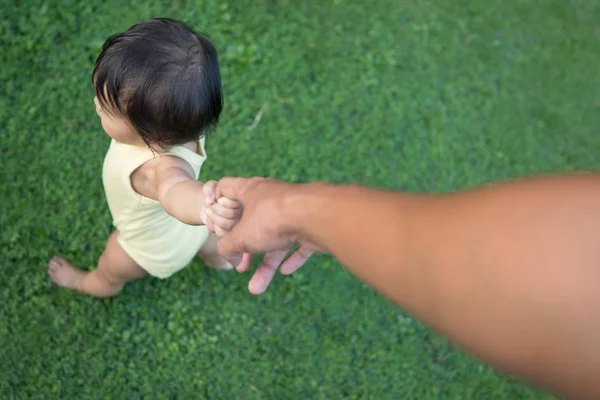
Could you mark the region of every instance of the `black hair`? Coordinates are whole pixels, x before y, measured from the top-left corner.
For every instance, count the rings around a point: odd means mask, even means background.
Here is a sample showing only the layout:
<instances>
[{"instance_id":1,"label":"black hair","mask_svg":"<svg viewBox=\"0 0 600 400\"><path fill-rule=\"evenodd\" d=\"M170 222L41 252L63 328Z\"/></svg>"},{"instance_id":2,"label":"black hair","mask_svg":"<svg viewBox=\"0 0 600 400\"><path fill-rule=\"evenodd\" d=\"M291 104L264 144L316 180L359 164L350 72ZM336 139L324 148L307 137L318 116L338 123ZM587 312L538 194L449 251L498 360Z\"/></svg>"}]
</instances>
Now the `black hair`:
<instances>
[{"instance_id":1,"label":"black hair","mask_svg":"<svg viewBox=\"0 0 600 400\"><path fill-rule=\"evenodd\" d=\"M166 18L159 18L134 25L124 32L109 37L103 45L102 50L96 61L92 76L95 92L101 105L109 112L127 119L148 146L154 143L164 146L176 145L199 139L216 126L223 107L223 100L217 50L208 39L195 32L182 22Z\"/></svg>"}]
</instances>

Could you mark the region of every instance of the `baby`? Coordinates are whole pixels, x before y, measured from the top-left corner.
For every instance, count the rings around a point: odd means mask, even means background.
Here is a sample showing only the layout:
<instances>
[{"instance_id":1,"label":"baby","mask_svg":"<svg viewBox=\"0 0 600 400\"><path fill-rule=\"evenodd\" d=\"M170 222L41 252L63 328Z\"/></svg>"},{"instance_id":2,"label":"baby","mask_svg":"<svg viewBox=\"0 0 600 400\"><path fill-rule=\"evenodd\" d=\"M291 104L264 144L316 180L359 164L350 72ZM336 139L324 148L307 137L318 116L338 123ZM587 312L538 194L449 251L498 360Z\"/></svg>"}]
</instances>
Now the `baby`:
<instances>
[{"instance_id":1,"label":"baby","mask_svg":"<svg viewBox=\"0 0 600 400\"><path fill-rule=\"evenodd\" d=\"M223 106L221 84L217 52L208 39L194 32L181 22L170 19L155 19L134 26L122 33L110 37L104 44L96 63L92 76L95 92L94 102L104 130L112 139L104 161L102 177L107 200L116 230L110 236L96 268L90 272L76 268L60 257L53 257L48 263L48 274L57 285L100 297L110 297L120 292L126 283L149 274L159 278L166 278L187 266L197 254L207 266L219 269L232 269L231 265L217 253L218 236L209 232L205 225L210 215L215 222L214 231L223 236L241 216L242 208L239 203L222 197L210 210L203 205L206 198L214 197L214 182L205 185L196 179L206 158L204 135L216 126Z\"/></svg>"}]
</instances>

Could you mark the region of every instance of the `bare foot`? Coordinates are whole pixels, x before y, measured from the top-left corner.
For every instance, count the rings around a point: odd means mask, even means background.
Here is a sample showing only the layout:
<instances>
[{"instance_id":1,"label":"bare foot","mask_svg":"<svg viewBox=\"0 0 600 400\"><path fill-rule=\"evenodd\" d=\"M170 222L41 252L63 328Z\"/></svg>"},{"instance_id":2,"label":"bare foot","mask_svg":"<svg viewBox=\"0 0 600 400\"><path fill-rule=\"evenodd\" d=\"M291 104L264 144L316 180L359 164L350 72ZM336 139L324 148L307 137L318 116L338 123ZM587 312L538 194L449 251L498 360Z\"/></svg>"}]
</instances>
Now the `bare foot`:
<instances>
[{"instance_id":1,"label":"bare foot","mask_svg":"<svg viewBox=\"0 0 600 400\"><path fill-rule=\"evenodd\" d=\"M48 274L54 283L61 287L73 289L77 289L77 284L80 279L85 276L86 272L74 267L62 258L56 256L51 258L48 264Z\"/></svg>"},{"instance_id":2,"label":"bare foot","mask_svg":"<svg viewBox=\"0 0 600 400\"><path fill-rule=\"evenodd\" d=\"M215 256L207 257L203 257L202 260L204 264L208 267L219 270L232 270L233 266L224 258L219 255L213 255Z\"/></svg>"}]
</instances>

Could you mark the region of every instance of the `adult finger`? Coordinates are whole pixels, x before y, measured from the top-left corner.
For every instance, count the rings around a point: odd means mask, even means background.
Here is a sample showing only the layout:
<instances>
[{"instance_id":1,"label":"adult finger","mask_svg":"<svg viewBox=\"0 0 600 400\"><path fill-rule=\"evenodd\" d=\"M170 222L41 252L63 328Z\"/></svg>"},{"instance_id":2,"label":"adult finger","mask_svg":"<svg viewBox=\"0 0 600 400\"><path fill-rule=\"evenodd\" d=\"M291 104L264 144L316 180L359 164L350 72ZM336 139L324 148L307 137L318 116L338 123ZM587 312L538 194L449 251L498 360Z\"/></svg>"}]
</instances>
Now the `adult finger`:
<instances>
[{"instance_id":1,"label":"adult finger","mask_svg":"<svg viewBox=\"0 0 600 400\"><path fill-rule=\"evenodd\" d=\"M243 233L243 228L242 223L239 223L233 230L219 240L217 245L219 254L229 261L235 268L243 262L243 253L248 252L252 252L252 249L248 248L247 247L244 241L245 237Z\"/></svg>"},{"instance_id":2,"label":"adult finger","mask_svg":"<svg viewBox=\"0 0 600 400\"><path fill-rule=\"evenodd\" d=\"M240 263L236 268L237 272L244 272L248 271L251 267L253 259L253 254L249 253L245 253L242 255L242 259Z\"/></svg>"},{"instance_id":3,"label":"adult finger","mask_svg":"<svg viewBox=\"0 0 600 400\"><path fill-rule=\"evenodd\" d=\"M218 204L225 208L232 209L238 209L242 207L242 203L236 200L232 200L226 197L220 197L217 201Z\"/></svg>"},{"instance_id":4,"label":"adult finger","mask_svg":"<svg viewBox=\"0 0 600 400\"><path fill-rule=\"evenodd\" d=\"M251 179L249 178L241 178L223 177L218 183L216 189L216 198L225 197L232 200L237 200L243 204L246 192L247 187Z\"/></svg>"},{"instance_id":5,"label":"adult finger","mask_svg":"<svg viewBox=\"0 0 600 400\"><path fill-rule=\"evenodd\" d=\"M249 283L249 290L252 294L257 295L264 293L273 278L276 271L287 254L288 250L271 251L265 255L261 263L253 275Z\"/></svg>"},{"instance_id":6,"label":"adult finger","mask_svg":"<svg viewBox=\"0 0 600 400\"><path fill-rule=\"evenodd\" d=\"M293 252L280 266L280 272L284 275L290 275L304 265L308 259L312 256L313 252L308 250L301 246Z\"/></svg>"}]
</instances>

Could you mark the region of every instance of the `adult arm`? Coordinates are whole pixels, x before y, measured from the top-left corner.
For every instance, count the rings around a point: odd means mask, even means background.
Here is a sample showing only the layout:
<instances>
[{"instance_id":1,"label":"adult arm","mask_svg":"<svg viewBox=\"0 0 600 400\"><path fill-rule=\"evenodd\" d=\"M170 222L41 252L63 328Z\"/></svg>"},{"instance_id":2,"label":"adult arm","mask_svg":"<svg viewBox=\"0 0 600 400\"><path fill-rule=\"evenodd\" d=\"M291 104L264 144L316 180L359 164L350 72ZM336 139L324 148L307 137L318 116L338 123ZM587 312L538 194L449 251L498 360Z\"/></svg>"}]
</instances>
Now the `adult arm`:
<instances>
[{"instance_id":1,"label":"adult arm","mask_svg":"<svg viewBox=\"0 0 600 400\"><path fill-rule=\"evenodd\" d=\"M286 249L283 243L300 242L305 249L326 249L354 274L408 312L482 360L505 372L575 398L600 399L600 176L596 174L545 177L509 182L457 193L438 195L413 195L353 186L337 186L321 184L294 185L262 180L224 180L219 183L220 194L243 202L244 214L240 223L220 242L220 252L230 259L238 252L255 252ZM269 215L278 217L278 222L270 222Z\"/></svg>"}]
</instances>

